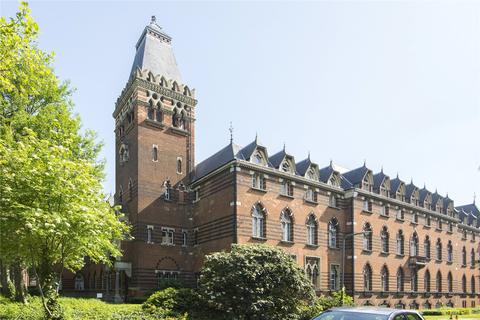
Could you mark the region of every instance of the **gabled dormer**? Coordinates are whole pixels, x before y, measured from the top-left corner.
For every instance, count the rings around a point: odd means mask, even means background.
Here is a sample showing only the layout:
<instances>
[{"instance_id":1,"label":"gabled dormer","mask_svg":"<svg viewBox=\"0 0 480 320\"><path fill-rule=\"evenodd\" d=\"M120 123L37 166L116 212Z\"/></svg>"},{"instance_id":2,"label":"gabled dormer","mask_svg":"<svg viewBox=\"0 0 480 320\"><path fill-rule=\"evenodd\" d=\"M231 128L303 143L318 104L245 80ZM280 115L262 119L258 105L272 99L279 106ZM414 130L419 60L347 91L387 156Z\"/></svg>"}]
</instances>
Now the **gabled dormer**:
<instances>
[{"instance_id":1,"label":"gabled dormer","mask_svg":"<svg viewBox=\"0 0 480 320\"><path fill-rule=\"evenodd\" d=\"M443 213L451 217L455 217L454 203L452 199L449 198L448 193L447 195L444 199L443 197Z\"/></svg>"},{"instance_id":2,"label":"gabled dormer","mask_svg":"<svg viewBox=\"0 0 480 320\"><path fill-rule=\"evenodd\" d=\"M373 176L374 185L373 188L374 192L375 192L386 197L389 197L390 193L390 177L385 174L384 173L382 168L381 172L378 173Z\"/></svg>"},{"instance_id":3,"label":"gabled dormer","mask_svg":"<svg viewBox=\"0 0 480 320\"><path fill-rule=\"evenodd\" d=\"M269 158L269 160L272 166L277 169L283 172L291 174L296 174L296 171L294 157L286 153L285 148L285 147L281 151L275 154Z\"/></svg>"},{"instance_id":4,"label":"gabled dormer","mask_svg":"<svg viewBox=\"0 0 480 320\"><path fill-rule=\"evenodd\" d=\"M319 169L317 164L312 162L311 163L310 155L307 155L309 156L305 159L301 161L296 164L296 170L299 175L311 180L315 181L319 181Z\"/></svg>"},{"instance_id":5,"label":"gabled dormer","mask_svg":"<svg viewBox=\"0 0 480 320\"><path fill-rule=\"evenodd\" d=\"M438 212L439 213L443 213L443 198L436 190L435 193L432 194L432 200L431 207L432 211Z\"/></svg>"},{"instance_id":6,"label":"gabled dormer","mask_svg":"<svg viewBox=\"0 0 480 320\"><path fill-rule=\"evenodd\" d=\"M418 206L419 196L419 188L414 185L412 180L405 188L406 191L405 196L405 200L411 204L413 205Z\"/></svg>"},{"instance_id":7,"label":"gabled dormer","mask_svg":"<svg viewBox=\"0 0 480 320\"><path fill-rule=\"evenodd\" d=\"M269 165L267 149L259 142L258 137L255 137L255 140L242 149L240 152L245 160L255 164L258 165L267 166Z\"/></svg>"},{"instance_id":8,"label":"gabled dormer","mask_svg":"<svg viewBox=\"0 0 480 320\"><path fill-rule=\"evenodd\" d=\"M419 192L419 204L424 208L430 210L431 206L432 198L432 193L426 189L426 186L424 186Z\"/></svg>"},{"instance_id":9,"label":"gabled dormer","mask_svg":"<svg viewBox=\"0 0 480 320\"><path fill-rule=\"evenodd\" d=\"M405 183L401 180L399 178L398 173L396 178L391 180L390 184L391 186L390 192L390 196L395 199L402 201L405 201L405 197L406 191Z\"/></svg>"},{"instance_id":10,"label":"gabled dormer","mask_svg":"<svg viewBox=\"0 0 480 320\"><path fill-rule=\"evenodd\" d=\"M362 167L349 171L343 174L343 176L348 182L352 184L352 186L366 191L373 192L373 174L371 170L367 168L365 162Z\"/></svg>"},{"instance_id":11,"label":"gabled dormer","mask_svg":"<svg viewBox=\"0 0 480 320\"><path fill-rule=\"evenodd\" d=\"M334 167L332 161L328 164L330 165L319 170L319 177L320 181L329 185L336 187L340 187L341 185L342 178L340 174Z\"/></svg>"}]
</instances>

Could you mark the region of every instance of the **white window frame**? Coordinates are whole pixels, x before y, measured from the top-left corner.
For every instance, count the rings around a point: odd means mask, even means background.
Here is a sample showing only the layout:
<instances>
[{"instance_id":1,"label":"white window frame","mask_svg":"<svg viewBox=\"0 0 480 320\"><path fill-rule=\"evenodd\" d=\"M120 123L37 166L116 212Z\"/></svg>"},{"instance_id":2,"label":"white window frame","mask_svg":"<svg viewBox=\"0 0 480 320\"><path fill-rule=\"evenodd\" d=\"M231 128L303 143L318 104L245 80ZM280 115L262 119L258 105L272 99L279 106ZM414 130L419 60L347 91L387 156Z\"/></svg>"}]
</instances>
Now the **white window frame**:
<instances>
[{"instance_id":1,"label":"white window frame","mask_svg":"<svg viewBox=\"0 0 480 320\"><path fill-rule=\"evenodd\" d=\"M154 226L152 225L147 225L147 240L146 240L148 244L152 244L154 243L153 240L153 234Z\"/></svg>"},{"instance_id":2,"label":"white window frame","mask_svg":"<svg viewBox=\"0 0 480 320\"><path fill-rule=\"evenodd\" d=\"M164 227L161 228L162 232L162 237L161 244L164 245L170 246L174 246L174 242L175 230L174 228Z\"/></svg>"}]
</instances>

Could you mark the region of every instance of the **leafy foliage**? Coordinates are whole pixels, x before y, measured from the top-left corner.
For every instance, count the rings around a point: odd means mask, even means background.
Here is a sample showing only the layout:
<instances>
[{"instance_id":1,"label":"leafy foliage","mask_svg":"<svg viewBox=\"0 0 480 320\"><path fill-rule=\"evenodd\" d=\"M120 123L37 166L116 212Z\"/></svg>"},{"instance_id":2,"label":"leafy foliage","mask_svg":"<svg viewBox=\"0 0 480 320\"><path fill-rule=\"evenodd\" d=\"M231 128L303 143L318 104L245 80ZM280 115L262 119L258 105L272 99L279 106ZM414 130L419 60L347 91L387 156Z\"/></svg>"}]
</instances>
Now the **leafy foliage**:
<instances>
[{"instance_id":1,"label":"leafy foliage","mask_svg":"<svg viewBox=\"0 0 480 320\"><path fill-rule=\"evenodd\" d=\"M224 319L297 319L300 305L313 301L314 292L310 282L303 272L292 258L284 250L264 245L233 245L231 252L219 252L207 256L199 282L199 292L201 301L210 311L211 316L218 314Z\"/></svg>"},{"instance_id":2,"label":"leafy foliage","mask_svg":"<svg viewBox=\"0 0 480 320\"><path fill-rule=\"evenodd\" d=\"M172 317L185 318L188 311L192 309L192 302L195 296L192 290L184 288L179 289L170 287L152 294L142 306L142 309L146 312L162 317Z\"/></svg>"},{"instance_id":3,"label":"leafy foliage","mask_svg":"<svg viewBox=\"0 0 480 320\"><path fill-rule=\"evenodd\" d=\"M346 294L343 290L333 292L330 296L321 296L316 299L313 304L309 305L305 305L302 309L301 313L300 320L308 320L319 315L323 311L336 307L345 306L352 306L354 305L352 297Z\"/></svg>"}]
</instances>

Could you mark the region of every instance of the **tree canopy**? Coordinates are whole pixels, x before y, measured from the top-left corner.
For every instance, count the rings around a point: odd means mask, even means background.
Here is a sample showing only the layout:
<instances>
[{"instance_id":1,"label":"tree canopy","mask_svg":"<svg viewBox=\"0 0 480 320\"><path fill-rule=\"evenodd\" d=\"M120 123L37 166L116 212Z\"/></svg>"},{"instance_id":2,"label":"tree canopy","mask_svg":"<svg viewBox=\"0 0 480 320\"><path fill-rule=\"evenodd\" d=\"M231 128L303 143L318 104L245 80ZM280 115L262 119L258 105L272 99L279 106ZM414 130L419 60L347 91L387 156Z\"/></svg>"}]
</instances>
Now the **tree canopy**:
<instances>
[{"instance_id":1,"label":"tree canopy","mask_svg":"<svg viewBox=\"0 0 480 320\"><path fill-rule=\"evenodd\" d=\"M206 305L212 310L211 314L221 314L223 319L294 319L298 317L300 307L313 301L315 294L311 283L295 261L286 252L281 249L264 245L233 245L231 252L218 252L207 256L199 282L199 292Z\"/></svg>"}]
</instances>

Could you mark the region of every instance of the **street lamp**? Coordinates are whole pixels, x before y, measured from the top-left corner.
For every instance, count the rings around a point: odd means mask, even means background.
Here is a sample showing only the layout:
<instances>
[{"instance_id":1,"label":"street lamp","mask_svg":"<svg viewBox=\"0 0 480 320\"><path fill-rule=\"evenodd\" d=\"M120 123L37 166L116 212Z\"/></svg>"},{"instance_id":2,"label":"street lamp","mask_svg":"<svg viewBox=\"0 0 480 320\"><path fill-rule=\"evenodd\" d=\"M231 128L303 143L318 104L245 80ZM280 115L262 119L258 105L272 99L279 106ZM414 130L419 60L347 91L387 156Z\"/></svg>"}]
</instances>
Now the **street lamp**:
<instances>
[{"instance_id":1,"label":"street lamp","mask_svg":"<svg viewBox=\"0 0 480 320\"><path fill-rule=\"evenodd\" d=\"M344 305L344 301L345 287L344 283L345 267L345 249L346 239L348 238L352 238L358 235L364 235L364 236L372 233L372 231L365 231L361 232L353 233L343 235L343 240L342 259L342 293L341 298L342 306Z\"/></svg>"}]
</instances>

